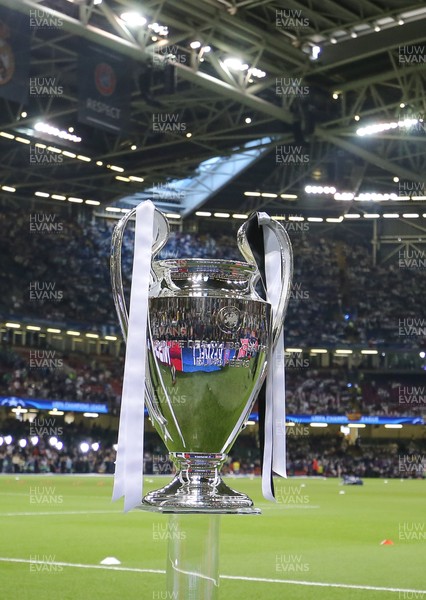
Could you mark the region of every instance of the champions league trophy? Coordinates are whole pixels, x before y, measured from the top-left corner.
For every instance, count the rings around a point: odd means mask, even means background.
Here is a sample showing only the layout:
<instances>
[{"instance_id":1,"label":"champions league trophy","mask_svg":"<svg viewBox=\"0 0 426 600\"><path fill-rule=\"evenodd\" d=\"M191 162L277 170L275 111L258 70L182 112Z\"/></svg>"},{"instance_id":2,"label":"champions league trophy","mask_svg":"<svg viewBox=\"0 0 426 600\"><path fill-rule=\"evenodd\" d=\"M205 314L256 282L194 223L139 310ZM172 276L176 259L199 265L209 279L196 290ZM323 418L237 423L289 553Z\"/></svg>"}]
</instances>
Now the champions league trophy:
<instances>
[{"instance_id":1,"label":"champions league trophy","mask_svg":"<svg viewBox=\"0 0 426 600\"><path fill-rule=\"evenodd\" d=\"M190 258L186 259L153 260L167 241L169 234L168 220L150 203L143 204L151 204L153 231L149 255L150 267L148 291L146 335L137 341L146 357L135 364L138 370L145 362L145 400L150 419L163 441L176 468L176 475L168 485L146 495L138 507L161 512L236 513L258 513L249 497L228 487L220 477L220 470L240 431L244 428L272 361L272 351L281 333L290 290L292 270L292 253L289 238L283 227L264 213L254 213L239 229L237 237L239 249L247 262L227 260ZM114 301L129 353L129 319L126 307L121 274L121 249L125 227L136 212L136 239L138 223L137 209L133 209L123 217L114 230L112 245L111 270ZM275 288L275 310L269 299L270 291L266 288ZM131 295L135 286L136 240ZM139 402L143 405L144 388L139 388ZM268 257L276 261L271 271ZM132 294L130 304L130 328L132 312ZM123 433L123 446L128 442ZM120 440L117 463L120 455Z\"/></svg>"}]
</instances>

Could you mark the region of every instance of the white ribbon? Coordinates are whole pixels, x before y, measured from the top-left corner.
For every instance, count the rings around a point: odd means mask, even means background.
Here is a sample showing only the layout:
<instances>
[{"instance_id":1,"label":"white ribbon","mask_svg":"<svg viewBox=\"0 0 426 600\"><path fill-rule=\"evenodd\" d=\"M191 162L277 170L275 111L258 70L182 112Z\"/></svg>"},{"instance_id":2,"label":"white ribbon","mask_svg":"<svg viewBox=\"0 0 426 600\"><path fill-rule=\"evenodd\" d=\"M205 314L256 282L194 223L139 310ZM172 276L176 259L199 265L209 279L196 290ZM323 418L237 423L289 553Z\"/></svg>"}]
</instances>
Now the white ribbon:
<instances>
[{"instance_id":1,"label":"white ribbon","mask_svg":"<svg viewBox=\"0 0 426 600\"><path fill-rule=\"evenodd\" d=\"M141 503L143 484L145 381L147 325L148 313L148 299L151 263L151 252L154 239L154 204L148 201L137 205L136 212L135 239L128 329L127 334L126 351L116 463L113 494L113 502L124 495L124 511L127 512Z\"/></svg>"},{"instance_id":2,"label":"white ribbon","mask_svg":"<svg viewBox=\"0 0 426 600\"><path fill-rule=\"evenodd\" d=\"M282 477L287 477L286 466L285 410L285 367L284 338L283 327L275 344L269 352L268 365L268 372L266 384L265 426L264 439L264 450L262 476L262 490L264 498L275 502L271 481L272 470ZM271 218L265 213L258 213L258 222L263 228L265 255L265 269L267 301L271 304L273 320L276 313L282 291L282 281L283 277L281 251L280 245L274 233L268 226Z\"/></svg>"}]
</instances>

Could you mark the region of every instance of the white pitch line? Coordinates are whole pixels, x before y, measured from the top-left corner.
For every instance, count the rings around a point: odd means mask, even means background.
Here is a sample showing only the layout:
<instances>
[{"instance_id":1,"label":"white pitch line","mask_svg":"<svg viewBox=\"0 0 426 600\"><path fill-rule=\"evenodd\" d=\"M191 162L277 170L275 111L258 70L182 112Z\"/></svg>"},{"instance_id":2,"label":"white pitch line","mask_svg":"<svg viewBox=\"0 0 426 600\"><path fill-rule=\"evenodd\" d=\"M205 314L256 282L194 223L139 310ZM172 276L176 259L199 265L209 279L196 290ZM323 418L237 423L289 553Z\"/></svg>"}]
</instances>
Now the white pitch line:
<instances>
[{"instance_id":1,"label":"white pitch line","mask_svg":"<svg viewBox=\"0 0 426 600\"><path fill-rule=\"evenodd\" d=\"M394 588L375 586L336 583L316 582L293 580L270 579L266 578L248 577L241 576L221 575L220 577L224 579L231 579L247 581L271 583L284 583L294 585L340 588L353 589L358 589L374 591L405 592L426 594L426 590L419 590L399 588Z\"/></svg>"},{"instance_id":2,"label":"white pitch line","mask_svg":"<svg viewBox=\"0 0 426 600\"><path fill-rule=\"evenodd\" d=\"M144 569L118 566L96 565L90 565L77 563L73 563L54 561L44 561L15 558L6 558L0 557L0 562L22 563L29 564L36 564L68 567L73 568L90 569L109 570L131 572L144 573L165 574L166 570L150 569Z\"/></svg>"},{"instance_id":3,"label":"white pitch line","mask_svg":"<svg viewBox=\"0 0 426 600\"><path fill-rule=\"evenodd\" d=\"M16 516L18 517L25 516L62 515L82 515L86 514L90 515L95 514L124 514L118 510L106 510L104 511L65 511L29 512L20 512L0 513L0 517L12 517Z\"/></svg>"},{"instance_id":4,"label":"white pitch line","mask_svg":"<svg viewBox=\"0 0 426 600\"><path fill-rule=\"evenodd\" d=\"M268 583L275 583L293 585L298 585L320 587L328 587L348 589L356 589L372 591L381 591L398 593L401 592L405 593L426 594L426 590L420 590L404 588L395 588L375 586L348 584L338 583L316 582L293 580L271 579L267 578L225 575L220 575L221 579ZM97 565L52 561L40 561L28 559L0 557L0 562L50 565L55 566L61 566L73 568L109 570L142 573L166 574L166 570L152 569L144 569L132 567Z\"/></svg>"}]
</instances>

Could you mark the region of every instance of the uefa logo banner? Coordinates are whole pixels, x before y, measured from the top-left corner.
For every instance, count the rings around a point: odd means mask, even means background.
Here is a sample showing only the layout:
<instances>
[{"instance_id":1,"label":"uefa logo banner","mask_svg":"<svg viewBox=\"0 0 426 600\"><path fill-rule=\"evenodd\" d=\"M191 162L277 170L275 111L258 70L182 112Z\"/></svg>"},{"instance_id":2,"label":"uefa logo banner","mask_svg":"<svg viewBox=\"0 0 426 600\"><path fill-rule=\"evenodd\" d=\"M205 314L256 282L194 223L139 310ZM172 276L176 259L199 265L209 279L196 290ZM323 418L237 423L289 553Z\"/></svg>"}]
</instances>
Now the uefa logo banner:
<instances>
[{"instance_id":1,"label":"uefa logo banner","mask_svg":"<svg viewBox=\"0 0 426 600\"><path fill-rule=\"evenodd\" d=\"M131 83L130 76L131 71L128 67L128 60L121 56L92 44L87 44L80 53L78 70L79 78L79 100L78 115L79 121L112 132L127 131L129 124Z\"/></svg>"}]
</instances>

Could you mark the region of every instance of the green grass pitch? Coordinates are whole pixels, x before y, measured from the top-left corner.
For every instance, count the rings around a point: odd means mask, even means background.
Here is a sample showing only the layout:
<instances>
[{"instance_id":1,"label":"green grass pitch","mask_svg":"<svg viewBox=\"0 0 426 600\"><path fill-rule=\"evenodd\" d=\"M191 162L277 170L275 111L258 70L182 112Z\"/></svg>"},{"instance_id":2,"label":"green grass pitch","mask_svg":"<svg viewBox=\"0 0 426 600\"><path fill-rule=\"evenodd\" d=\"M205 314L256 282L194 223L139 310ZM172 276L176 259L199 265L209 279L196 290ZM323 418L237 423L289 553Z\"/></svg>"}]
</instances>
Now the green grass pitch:
<instances>
[{"instance_id":1,"label":"green grass pitch","mask_svg":"<svg viewBox=\"0 0 426 600\"><path fill-rule=\"evenodd\" d=\"M273 504L262 500L260 479L228 478L229 485L250 495L262 512L262 516L242 516L224 515L220 517L220 576L236 576L240 579L220 578L219 600L374 600L426 598L426 480L365 480L364 486L342 486L337 479L299 479L275 480L279 503ZM169 516L139 511L122 514L122 501L111 503L112 477L2 475L0 481L0 600L150 600L163 597L160 591L166 589L165 574L144 572L149 569L164 570L166 565L167 541L156 533L166 526ZM116 557L127 570L114 570L110 567L94 568L107 556ZM169 479L147 477L144 491L160 487ZM384 539L393 540L393 545L381 545ZM342 584L350 587L336 587L331 584ZM184 517L198 519L198 514ZM368 587L387 588L376 591ZM320 586L311 583L330 584Z\"/></svg>"}]
</instances>

